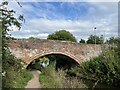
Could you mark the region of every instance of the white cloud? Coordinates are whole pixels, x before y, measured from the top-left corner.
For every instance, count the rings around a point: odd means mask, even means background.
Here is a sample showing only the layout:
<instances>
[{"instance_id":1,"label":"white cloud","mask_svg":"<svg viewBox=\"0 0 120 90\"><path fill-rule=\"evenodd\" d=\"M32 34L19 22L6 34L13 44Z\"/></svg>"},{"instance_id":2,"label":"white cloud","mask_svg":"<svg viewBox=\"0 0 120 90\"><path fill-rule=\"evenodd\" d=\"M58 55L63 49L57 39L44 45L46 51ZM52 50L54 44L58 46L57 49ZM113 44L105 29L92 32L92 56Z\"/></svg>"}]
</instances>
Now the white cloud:
<instances>
[{"instance_id":1,"label":"white cloud","mask_svg":"<svg viewBox=\"0 0 120 90\"><path fill-rule=\"evenodd\" d=\"M83 38L87 39L89 35L94 34L94 30L93 29L96 25L97 29L97 35L100 35L105 33L106 38L113 36L117 36L118 24L118 15L117 7L118 9L117 3L107 3L103 2L103 3L90 2L88 3L94 7L92 7L89 8L89 12L87 16L83 19L85 20L80 20L74 21L70 20L66 20L61 16L58 15L60 14L55 14L54 12L50 11L40 10L39 8L35 8L30 5L23 5L23 10L27 10L25 11L32 10L30 11L34 12L36 16L44 16L44 19L36 18L27 19L26 22L21 31L18 31L10 32L13 36L19 38L38 37L44 39L42 38L47 38L48 35L58 30L64 29L70 31L79 41L82 37ZM47 14L48 16L48 13L55 17L56 17L58 16L62 18L58 20L48 20L46 17ZM56 8L48 4L46 4L46 7L51 8ZM22 9L20 9L19 8L19 6L15 6L15 10L16 9L19 9L19 11L20 12L22 12ZM25 16L29 16L29 14L25 13ZM39 11L39 13L35 13L37 11ZM75 4L73 3L72 3L73 5ZM62 3L61 6L62 8Z\"/></svg>"},{"instance_id":2,"label":"white cloud","mask_svg":"<svg viewBox=\"0 0 120 90\"><path fill-rule=\"evenodd\" d=\"M89 35L94 34L94 30L93 29L95 24L97 28L97 35L99 35L104 34L104 30L106 33L106 37L112 36L113 35L117 35L117 27L115 25L111 25L110 21L109 23L108 21L106 24L101 21L103 20L100 20L100 21L96 23L97 22L85 21L79 21L63 20L55 20L39 19L33 19L27 22L27 24L29 26L26 26L27 30L23 29L25 30L17 31L13 32L13 35L17 35L14 37L20 37L20 34L22 38L23 37L27 38L31 36L36 37L43 38L41 39L45 38L43 39L47 38L48 35L56 31L57 30L59 30L64 29L69 31L76 36L79 41L82 38L87 38Z\"/></svg>"}]
</instances>

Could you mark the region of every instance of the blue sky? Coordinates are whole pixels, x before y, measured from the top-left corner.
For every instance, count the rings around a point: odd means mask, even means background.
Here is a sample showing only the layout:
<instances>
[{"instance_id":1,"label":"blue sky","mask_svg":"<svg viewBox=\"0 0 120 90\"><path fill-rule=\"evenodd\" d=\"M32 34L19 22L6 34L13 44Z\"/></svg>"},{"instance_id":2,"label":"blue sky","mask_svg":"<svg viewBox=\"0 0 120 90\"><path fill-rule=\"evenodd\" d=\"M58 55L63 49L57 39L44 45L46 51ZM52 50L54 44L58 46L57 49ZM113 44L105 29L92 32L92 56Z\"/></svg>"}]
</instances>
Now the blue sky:
<instances>
[{"instance_id":1,"label":"blue sky","mask_svg":"<svg viewBox=\"0 0 120 90\"><path fill-rule=\"evenodd\" d=\"M10 32L9 33L14 37L19 38L23 38L36 37L44 39L46 39L49 34L53 33L58 30L64 29L71 32L77 39L78 41L82 38L87 39L91 34L95 34L93 29L96 25L97 29L96 30L98 36L105 33L105 37L108 38L112 36L117 36L118 32L118 6L117 2L21 2L22 8L19 7L15 2L11 2L9 6L12 9L16 10L18 14L20 14L24 15L25 19L25 23L23 23L22 30L20 31L17 30L17 28L13 27L14 30Z\"/></svg>"},{"instance_id":2,"label":"blue sky","mask_svg":"<svg viewBox=\"0 0 120 90\"><path fill-rule=\"evenodd\" d=\"M29 10L24 10L23 13L26 13L30 15L26 17L29 18L45 18L43 14L46 14L46 18L50 20L62 19L69 20L74 20L83 19L89 12L89 8L92 7L94 6L92 6L87 3L80 2L76 2L73 4L74 3L64 2L65 3L61 2L36 2L32 3L34 2L31 2L27 3L29 2L20 3L23 5L31 5L35 11ZM39 15L37 14L35 13L39 13Z\"/></svg>"}]
</instances>

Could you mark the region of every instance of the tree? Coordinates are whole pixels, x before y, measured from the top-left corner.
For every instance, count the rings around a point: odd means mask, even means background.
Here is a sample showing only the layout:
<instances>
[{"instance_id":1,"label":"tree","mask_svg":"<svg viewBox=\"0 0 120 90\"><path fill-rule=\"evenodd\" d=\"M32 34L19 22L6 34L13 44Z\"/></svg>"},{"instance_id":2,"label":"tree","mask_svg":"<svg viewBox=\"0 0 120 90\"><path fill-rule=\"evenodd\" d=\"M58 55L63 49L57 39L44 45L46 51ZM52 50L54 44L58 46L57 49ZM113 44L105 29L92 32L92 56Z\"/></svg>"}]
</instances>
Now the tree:
<instances>
[{"instance_id":1,"label":"tree","mask_svg":"<svg viewBox=\"0 0 120 90\"><path fill-rule=\"evenodd\" d=\"M120 59L120 38L118 38L118 42L117 46L118 46L117 52Z\"/></svg>"},{"instance_id":2,"label":"tree","mask_svg":"<svg viewBox=\"0 0 120 90\"><path fill-rule=\"evenodd\" d=\"M85 43L85 41L86 40L82 39L78 42L81 43Z\"/></svg>"},{"instance_id":3,"label":"tree","mask_svg":"<svg viewBox=\"0 0 120 90\"><path fill-rule=\"evenodd\" d=\"M9 50L7 45L8 41L8 37L6 37L10 35L8 35L8 31L12 30L8 27L14 26L18 27L19 30L21 27L21 23L19 22L24 20L24 19L22 15L18 16L18 18L15 18L14 15L16 12L13 10L11 10L7 7L8 3L9 2L2 2L2 4L0 6L0 14L1 12L0 19L0 23L2 27L3 28L0 28L2 39L2 67L3 65L2 69L2 73L6 74L4 76L3 78L2 76L2 80L3 88L7 88L5 87L9 88L10 86L10 84L13 80L14 79L10 80L12 78L9 78L9 73L8 73L11 68L11 71L18 71L21 67L20 60L18 60L13 56Z\"/></svg>"},{"instance_id":4,"label":"tree","mask_svg":"<svg viewBox=\"0 0 120 90\"><path fill-rule=\"evenodd\" d=\"M31 37L29 37L29 40L34 40L32 41L41 40L39 38Z\"/></svg>"},{"instance_id":5,"label":"tree","mask_svg":"<svg viewBox=\"0 0 120 90\"><path fill-rule=\"evenodd\" d=\"M14 15L16 12L7 8L8 2L3 2L0 6L0 11L2 14L0 17L1 22L2 20L2 52L3 58L2 56L3 61L3 65L5 61L6 61L6 63L11 61L7 61L5 60L9 60L8 57L4 56L6 55L6 51L9 52L8 47L7 49L8 34L9 36L8 31L12 30L8 27L14 26L18 27L19 31L21 27L21 25L20 21L23 21L24 19L22 15L19 16L18 19L14 17Z\"/></svg>"},{"instance_id":6,"label":"tree","mask_svg":"<svg viewBox=\"0 0 120 90\"><path fill-rule=\"evenodd\" d=\"M98 44L102 44L104 42L103 37L103 35L99 36L101 37L94 35L90 35L87 41L88 44L96 44L94 43Z\"/></svg>"},{"instance_id":7,"label":"tree","mask_svg":"<svg viewBox=\"0 0 120 90\"><path fill-rule=\"evenodd\" d=\"M64 30L58 30L60 31L56 31L55 33L48 35L47 39L50 40L63 40L61 41L65 40L63 41L69 41L76 42L76 38L72 35L74 34L72 34L68 31Z\"/></svg>"},{"instance_id":8,"label":"tree","mask_svg":"<svg viewBox=\"0 0 120 90\"><path fill-rule=\"evenodd\" d=\"M111 37L110 36L109 40L106 41L107 43L112 44L117 44L119 40L117 39L119 38Z\"/></svg>"}]
</instances>

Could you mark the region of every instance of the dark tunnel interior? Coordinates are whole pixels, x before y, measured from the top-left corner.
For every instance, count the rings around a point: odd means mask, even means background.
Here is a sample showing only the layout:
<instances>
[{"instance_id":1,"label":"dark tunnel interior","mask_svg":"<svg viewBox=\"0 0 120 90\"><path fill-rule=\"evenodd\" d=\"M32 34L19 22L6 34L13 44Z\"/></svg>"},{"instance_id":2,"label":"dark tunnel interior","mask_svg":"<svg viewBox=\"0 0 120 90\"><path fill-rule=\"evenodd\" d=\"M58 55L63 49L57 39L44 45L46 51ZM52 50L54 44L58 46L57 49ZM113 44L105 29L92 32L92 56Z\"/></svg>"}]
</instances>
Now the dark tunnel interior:
<instances>
[{"instance_id":1,"label":"dark tunnel interior","mask_svg":"<svg viewBox=\"0 0 120 90\"><path fill-rule=\"evenodd\" d=\"M73 59L68 56L61 54L50 54L46 55L39 58L47 57L49 60L49 64L54 63L55 63L55 68L56 70L60 69L67 70L65 69L70 69L72 67L79 65L78 62L77 62ZM40 60L37 59L35 60L28 65L26 69L36 69L34 68L33 67L33 62L36 63L40 61ZM39 66L38 65L38 67L39 67Z\"/></svg>"}]
</instances>

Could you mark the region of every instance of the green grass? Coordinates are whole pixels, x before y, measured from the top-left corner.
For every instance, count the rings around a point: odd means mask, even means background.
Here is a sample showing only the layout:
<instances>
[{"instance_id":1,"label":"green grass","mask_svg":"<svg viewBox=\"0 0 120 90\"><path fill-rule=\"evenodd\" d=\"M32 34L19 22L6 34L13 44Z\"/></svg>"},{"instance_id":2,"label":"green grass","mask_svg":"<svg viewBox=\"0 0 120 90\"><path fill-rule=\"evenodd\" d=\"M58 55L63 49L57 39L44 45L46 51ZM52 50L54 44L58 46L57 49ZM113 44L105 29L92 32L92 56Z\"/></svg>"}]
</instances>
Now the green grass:
<instances>
[{"instance_id":1,"label":"green grass","mask_svg":"<svg viewBox=\"0 0 120 90\"><path fill-rule=\"evenodd\" d=\"M51 65L48 66L48 67L44 69L40 75L39 80L42 85L42 88L87 88L87 87L83 82L82 80L78 80L77 78L72 77L68 77L66 76L66 72L61 70L55 71L54 67Z\"/></svg>"},{"instance_id":2,"label":"green grass","mask_svg":"<svg viewBox=\"0 0 120 90\"><path fill-rule=\"evenodd\" d=\"M8 70L7 69L6 76L3 77L3 84L4 82L3 88L24 88L27 84L28 81L32 78L32 74L28 71L24 70L20 71L16 71L11 68Z\"/></svg>"},{"instance_id":3,"label":"green grass","mask_svg":"<svg viewBox=\"0 0 120 90\"><path fill-rule=\"evenodd\" d=\"M55 88L59 87L59 85L57 81L56 80L57 77L55 75L55 71L53 67L51 66L49 66L43 70L42 69L42 73L40 75L40 79L39 77L40 83L41 83L43 88Z\"/></svg>"},{"instance_id":4,"label":"green grass","mask_svg":"<svg viewBox=\"0 0 120 90\"><path fill-rule=\"evenodd\" d=\"M32 78L32 74L28 71L24 70L26 71L22 71L19 75L14 83L14 87L17 88L23 88L27 85L28 81Z\"/></svg>"}]
</instances>

